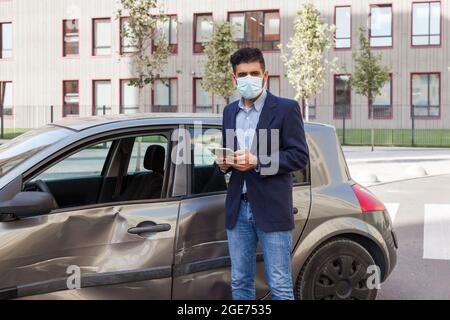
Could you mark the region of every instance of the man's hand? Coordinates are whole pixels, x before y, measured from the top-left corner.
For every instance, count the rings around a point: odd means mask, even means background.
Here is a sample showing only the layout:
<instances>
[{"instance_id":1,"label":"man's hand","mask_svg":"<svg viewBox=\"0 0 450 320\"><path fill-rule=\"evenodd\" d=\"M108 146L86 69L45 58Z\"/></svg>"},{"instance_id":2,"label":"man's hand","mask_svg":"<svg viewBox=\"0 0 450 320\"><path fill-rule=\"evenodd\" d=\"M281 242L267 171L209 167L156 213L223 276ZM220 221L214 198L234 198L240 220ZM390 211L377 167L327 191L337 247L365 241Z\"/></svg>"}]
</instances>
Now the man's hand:
<instances>
[{"instance_id":1,"label":"man's hand","mask_svg":"<svg viewBox=\"0 0 450 320\"><path fill-rule=\"evenodd\" d=\"M243 150L237 150L234 154L234 159L233 157L234 162L232 165L232 167L240 171L246 171L251 170L255 168L257 164L257 157L249 152L249 151L245 149Z\"/></svg>"}]
</instances>

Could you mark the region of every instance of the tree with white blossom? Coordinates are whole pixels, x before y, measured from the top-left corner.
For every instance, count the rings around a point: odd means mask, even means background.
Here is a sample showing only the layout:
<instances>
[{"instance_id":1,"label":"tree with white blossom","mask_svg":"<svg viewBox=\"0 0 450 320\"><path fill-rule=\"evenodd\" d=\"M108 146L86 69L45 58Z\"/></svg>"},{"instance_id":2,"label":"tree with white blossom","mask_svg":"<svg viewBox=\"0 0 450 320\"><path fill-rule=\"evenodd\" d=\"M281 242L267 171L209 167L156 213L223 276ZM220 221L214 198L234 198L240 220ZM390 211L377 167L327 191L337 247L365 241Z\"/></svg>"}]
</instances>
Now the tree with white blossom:
<instances>
[{"instance_id":1,"label":"tree with white blossom","mask_svg":"<svg viewBox=\"0 0 450 320\"><path fill-rule=\"evenodd\" d=\"M286 75L296 91L295 99L303 100L305 104L305 120L309 122L309 100L320 92L322 85L324 84L326 75L329 70L335 70L337 58L330 61L326 58L326 51L334 45L334 35L335 27L324 22L321 18L319 10L312 4L305 4L297 13L294 22L294 34L286 46L290 50L290 54L284 53L280 56L284 62L287 69Z\"/></svg>"},{"instance_id":2,"label":"tree with white blossom","mask_svg":"<svg viewBox=\"0 0 450 320\"><path fill-rule=\"evenodd\" d=\"M121 37L128 47L127 56L131 56L132 60L133 74L137 77L130 81L130 85L135 86L139 88L139 96L142 89L148 84L152 85L156 79L160 78L160 74L167 63L170 53L170 49L163 30L164 25L169 18L158 5L158 0L119 0L121 8L117 10L117 19L123 16L127 17L126 22L123 26L121 32ZM153 49L151 47L153 41Z\"/></svg>"}]
</instances>

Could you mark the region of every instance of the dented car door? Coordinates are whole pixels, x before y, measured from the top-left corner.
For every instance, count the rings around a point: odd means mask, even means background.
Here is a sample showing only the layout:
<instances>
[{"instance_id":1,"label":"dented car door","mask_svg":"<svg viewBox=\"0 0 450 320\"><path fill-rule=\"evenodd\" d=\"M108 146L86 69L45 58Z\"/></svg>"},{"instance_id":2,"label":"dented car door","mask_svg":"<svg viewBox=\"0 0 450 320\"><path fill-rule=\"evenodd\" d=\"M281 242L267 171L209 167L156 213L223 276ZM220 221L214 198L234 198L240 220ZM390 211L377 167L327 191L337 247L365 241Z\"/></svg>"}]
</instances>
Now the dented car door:
<instances>
[{"instance_id":1,"label":"dented car door","mask_svg":"<svg viewBox=\"0 0 450 320\"><path fill-rule=\"evenodd\" d=\"M57 299L171 299L173 248L180 200L164 197L160 199L115 202L72 208L55 210L49 214L10 221L0 221L0 298ZM168 171L173 166L167 166Z\"/></svg>"}]
</instances>

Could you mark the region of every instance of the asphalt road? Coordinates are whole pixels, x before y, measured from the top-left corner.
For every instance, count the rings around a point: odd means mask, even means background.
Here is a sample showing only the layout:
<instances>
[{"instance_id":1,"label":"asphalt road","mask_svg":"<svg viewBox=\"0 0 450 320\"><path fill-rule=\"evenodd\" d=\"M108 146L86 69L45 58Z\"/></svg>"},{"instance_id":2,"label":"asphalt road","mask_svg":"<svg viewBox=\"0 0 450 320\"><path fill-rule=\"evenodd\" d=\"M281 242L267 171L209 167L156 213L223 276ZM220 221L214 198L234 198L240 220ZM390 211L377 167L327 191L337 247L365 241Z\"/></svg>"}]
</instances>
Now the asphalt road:
<instances>
[{"instance_id":1,"label":"asphalt road","mask_svg":"<svg viewBox=\"0 0 450 320\"><path fill-rule=\"evenodd\" d=\"M378 299L450 299L450 175L442 175L395 182L371 187L369 189L381 199L387 206L393 221L397 233L399 245L397 266L386 282L381 285L381 289L378 295Z\"/></svg>"}]
</instances>

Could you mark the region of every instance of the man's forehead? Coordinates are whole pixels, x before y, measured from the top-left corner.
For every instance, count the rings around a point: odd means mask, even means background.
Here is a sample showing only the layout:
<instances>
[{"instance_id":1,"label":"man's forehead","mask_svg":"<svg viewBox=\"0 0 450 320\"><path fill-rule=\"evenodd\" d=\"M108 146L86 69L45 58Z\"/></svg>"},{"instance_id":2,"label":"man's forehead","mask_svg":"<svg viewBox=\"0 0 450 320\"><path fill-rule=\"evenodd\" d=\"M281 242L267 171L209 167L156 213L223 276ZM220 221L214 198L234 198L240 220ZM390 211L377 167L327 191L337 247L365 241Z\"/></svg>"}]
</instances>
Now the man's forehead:
<instances>
[{"instance_id":1,"label":"man's forehead","mask_svg":"<svg viewBox=\"0 0 450 320\"><path fill-rule=\"evenodd\" d=\"M262 71L261 65L260 62L256 61L255 62L245 63L241 63L236 66L236 72L247 72L258 71Z\"/></svg>"}]
</instances>

